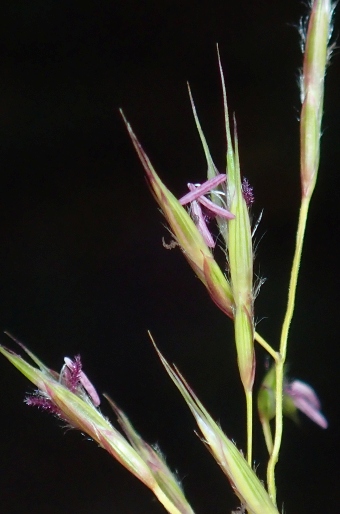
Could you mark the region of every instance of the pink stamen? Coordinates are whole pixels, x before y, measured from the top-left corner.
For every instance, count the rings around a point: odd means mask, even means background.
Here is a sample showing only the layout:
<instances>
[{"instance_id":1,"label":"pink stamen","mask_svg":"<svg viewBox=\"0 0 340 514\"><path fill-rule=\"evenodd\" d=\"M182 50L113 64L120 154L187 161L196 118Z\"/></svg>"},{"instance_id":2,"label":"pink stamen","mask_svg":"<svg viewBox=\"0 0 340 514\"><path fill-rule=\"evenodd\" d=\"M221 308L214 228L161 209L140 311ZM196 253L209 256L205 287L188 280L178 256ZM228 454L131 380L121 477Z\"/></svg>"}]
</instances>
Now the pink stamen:
<instances>
[{"instance_id":1,"label":"pink stamen","mask_svg":"<svg viewBox=\"0 0 340 514\"><path fill-rule=\"evenodd\" d=\"M285 388L286 393L291 397L295 406L313 421L317 424L324 429L328 427L328 423L326 419L321 412L321 405L319 400L313 388L304 382L299 380L295 380L288 384Z\"/></svg>"},{"instance_id":2,"label":"pink stamen","mask_svg":"<svg viewBox=\"0 0 340 514\"><path fill-rule=\"evenodd\" d=\"M306 399L302 398L294 398L293 400L296 407L313 421L317 424L322 428L326 429L328 427L328 423L326 419L321 412L313 407Z\"/></svg>"},{"instance_id":3,"label":"pink stamen","mask_svg":"<svg viewBox=\"0 0 340 514\"><path fill-rule=\"evenodd\" d=\"M208 247L213 248L215 247L215 243L206 223L201 207L197 201L193 201L191 204L191 211L194 222L202 235L204 240Z\"/></svg>"},{"instance_id":4,"label":"pink stamen","mask_svg":"<svg viewBox=\"0 0 340 514\"><path fill-rule=\"evenodd\" d=\"M234 215L227 210L217 205L213 202L204 196L200 196L197 200L199 202L203 205L210 211L216 215L218 215L227 219L234 219L236 215ZM194 184L189 183L188 186L190 190L192 192L198 189Z\"/></svg>"},{"instance_id":5,"label":"pink stamen","mask_svg":"<svg viewBox=\"0 0 340 514\"><path fill-rule=\"evenodd\" d=\"M312 406L316 409L321 409L321 404L313 388L304 382L300 380L294 380L289 384L288 389L289 393L292 398L303 397Z\"/></svg>"},{"instance_id":6,"label":"pink stamen","mask_svg":"<svg viewBox=\"0 0 340 514\"><path fill-rule=\"evenodd\" d=\"M86 374L82 371L80 375L80 381L82 385L89 395L90 396L95 407L99 406L101 402L98 394L95 388L91 382L88 378Z\"/></svg>"},{"instance_id":7,"label":"pink stamen","mask_svg":"<svg viewBox=\"0 0 340 514\"><path fill-rule=\"evenodd\" d=\"M194 201L198 199L202 196L207 193L226 180L226 174L219 174L198 186L194 186L196 190L192 190L180 199L179 198L180 205L185 205ZM190 189L190 185L194 184L187 185Z\"/></svg>"},{"instance_id":8,"label":"pink stamen","mask_svg":"<svg viewBox=\"0 0 340 514\"><path fill-rule=\"evenodd\" d=\"M215 216L219 216L228 219L233 219L236 217L226 209L217 205L203 195L210 192L219 185L226 180L226 174L219 174L200 185L196 185L191 183L188 183L189 192L179 200L180 204L183 206L191 202L191 211L192 217L204 240L208 247L215 248L215 243L207 225L205 217L200 206L200 203L202 205Z\"/></svg>"}]
</instances>

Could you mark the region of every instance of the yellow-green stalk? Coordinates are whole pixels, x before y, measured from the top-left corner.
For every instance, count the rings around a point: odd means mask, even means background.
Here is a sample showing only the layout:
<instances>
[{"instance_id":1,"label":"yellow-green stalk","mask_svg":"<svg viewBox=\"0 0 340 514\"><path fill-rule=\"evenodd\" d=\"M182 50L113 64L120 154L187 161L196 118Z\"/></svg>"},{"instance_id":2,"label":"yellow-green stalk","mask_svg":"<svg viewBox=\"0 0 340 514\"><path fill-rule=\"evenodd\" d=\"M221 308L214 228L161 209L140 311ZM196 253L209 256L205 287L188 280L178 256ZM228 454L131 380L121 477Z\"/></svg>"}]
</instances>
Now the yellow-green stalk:
<instances>
[{"instance_id":1,"label":"yellow-green stalk","mask_svg":"<svg viewBox=\"0 0 340 514\"><path fill-rule=\"evenodd\" d=\"M328 45L332 30L332 16L334 7L329 0L314 0L312 4L308 24L307 33L302 32L304 57L301 81L301 96L302 106L300 120L300 168L302 191L301 204L296 239L296 244L291 273L289 287L287 307L280 338L280 356L276 363L276 423L273 450L268 464L267 473L268 489L272 499L276 502L275 467L278 460L281 443L283 426L282 420L283 404L282 396L283 388L284 367L286 356L289 330L294 310L297 282L310 200L315 186L319 164L322 112L323 114L324 82L325 73L332 47Z\"/></svg>"}]
</instances>

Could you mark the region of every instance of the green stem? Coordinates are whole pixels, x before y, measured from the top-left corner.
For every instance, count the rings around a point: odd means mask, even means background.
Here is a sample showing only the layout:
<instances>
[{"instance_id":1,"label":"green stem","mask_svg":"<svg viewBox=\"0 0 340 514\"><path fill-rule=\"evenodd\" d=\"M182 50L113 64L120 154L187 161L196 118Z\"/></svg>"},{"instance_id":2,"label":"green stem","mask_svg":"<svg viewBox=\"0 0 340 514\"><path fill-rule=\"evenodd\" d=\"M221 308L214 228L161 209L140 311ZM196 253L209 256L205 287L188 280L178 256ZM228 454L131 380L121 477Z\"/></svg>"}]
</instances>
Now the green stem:
<instances>
[{"instance_id":1,"label":"green stem","mask_svg":"<svg viewBox=\"0 0 340 514\"><path fill-rule=\"evenodd\" d=\"M310 197L303 197L300 208L295 250L289 285L288 299L286 312L282 328L280 343L280 351L278 360L276 362L276 406L275 429L275 434L273 448L268 464L267 473L268 491L273 502L276 503L275 467L278 460L282 437L283 426L282 411L283 382L284 368L286 357L289 330L294 311L297 283L302 251L310 200Z\"/></svg>"},{"instance_id":2,"label":"green stem","mask_svg":"<svg viewBox=\"0 0 340 514\"><path fill-rule=\"evenodd\" d=\"M277 362L279 358L279 356L278 354L266 341L258 332L255 332L255 336L254 337L257 342L271 355L275 362Z\"/></svg>"},{"instance_id":3,"label":"green stem","mask_svg":"<svg viewBox=\"0 0 340 514\"><path fill-rule=\"evenodd\" d=\"M247 459L248 463L252 468L252 449L253 415L253 399L252 390L250 390L245 392L246 398L247 425Z\"/></svg>"}]
</instances>

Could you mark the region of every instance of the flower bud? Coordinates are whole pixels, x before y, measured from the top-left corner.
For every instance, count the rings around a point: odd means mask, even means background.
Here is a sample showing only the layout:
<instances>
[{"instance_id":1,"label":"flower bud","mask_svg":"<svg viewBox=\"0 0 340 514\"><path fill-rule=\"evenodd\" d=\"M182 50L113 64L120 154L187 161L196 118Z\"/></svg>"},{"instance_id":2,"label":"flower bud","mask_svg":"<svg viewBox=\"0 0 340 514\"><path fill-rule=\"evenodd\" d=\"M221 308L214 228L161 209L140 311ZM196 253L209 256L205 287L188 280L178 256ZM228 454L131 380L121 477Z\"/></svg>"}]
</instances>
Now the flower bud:
<instances>
[{"instance_id":1,"label":"flower bud","mask_svg":"<svg viewBox=\"0 0 340 514\"><path fill-rule=\"evenodd\" d=\"M314 0L308 22L307 33L304 26L301 28L302 44L304 51L304 59L301 80L301 98L302 106L300 122L301 166L302 197L310 198L313 192L316 181L319 164L320 150L321 124L323 112L324 80L326 69L332 48L328 46L332 30L332 15L334 7L329 0Z\"/></svg>"}]
</instances>

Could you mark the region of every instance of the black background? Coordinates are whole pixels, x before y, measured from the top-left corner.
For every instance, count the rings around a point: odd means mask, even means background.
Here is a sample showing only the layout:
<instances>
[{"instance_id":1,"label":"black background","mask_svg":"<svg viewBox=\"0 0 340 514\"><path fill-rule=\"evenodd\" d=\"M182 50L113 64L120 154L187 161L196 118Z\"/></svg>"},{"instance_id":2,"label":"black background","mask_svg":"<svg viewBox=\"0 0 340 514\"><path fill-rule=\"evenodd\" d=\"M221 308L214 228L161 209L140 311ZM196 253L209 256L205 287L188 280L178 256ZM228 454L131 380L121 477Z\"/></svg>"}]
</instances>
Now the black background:
<instances>
[{"instance_id":1,"label":"black background","mask_svg":"<svg viewBox=\"0 0 340 514\"><path fill-rule=\"evenodd\" d=\"M189 80L202 124L218 168L223 170L225 154L222 106L215 45L219 41L230 106L237 116L242 171L255 188L254 216L265 210L258 234L256 272L268 278L255 304L260 333L276 346L284 312L299 202L298 90L297 80L301 59L296 23L307 9L298 1L151 1L20 1L2 3L0 126L1 162L0 327L13 333L53 369L61 369L64 357L81 353L85 370L99 391L106 391L115 399L147 442L160 444L170 466L178 471L188 498L197 513L225 514L238 504L220 470L193 432L195 425L180 396L162 368L145 332L150 329L164 354L179 367L209 411L241 448L245 447L243 395L237 372L231 322L215 307L178 250L165 251L160 240L168 235L117 110L122 107L163 180L178 197L186 193L186 182L203 182L206 168L189 103L185 82ZM340 504L338 467L339 363L338 355L339 303L339 165L340 61L336 54L327 76L320 173L311 208L288 355L291 375L313 384L319 394L330 426L325 432L304 417L299 428L287 420L277 477L280 503L287 513L337 512ZM33 388L4 358L0 362L1 449L0 511L8 513L158 513L165 512L145 487L80 433L62 430L55 419L24 404L22 399ZM265 478L266 450L256 421L254 457L260 477ZM265 353L257 350L258 380L264 373ZM4 335L1 343L16 348ZM114 418L105 402L102 411Z\"/></svg>"}]
</instances>

